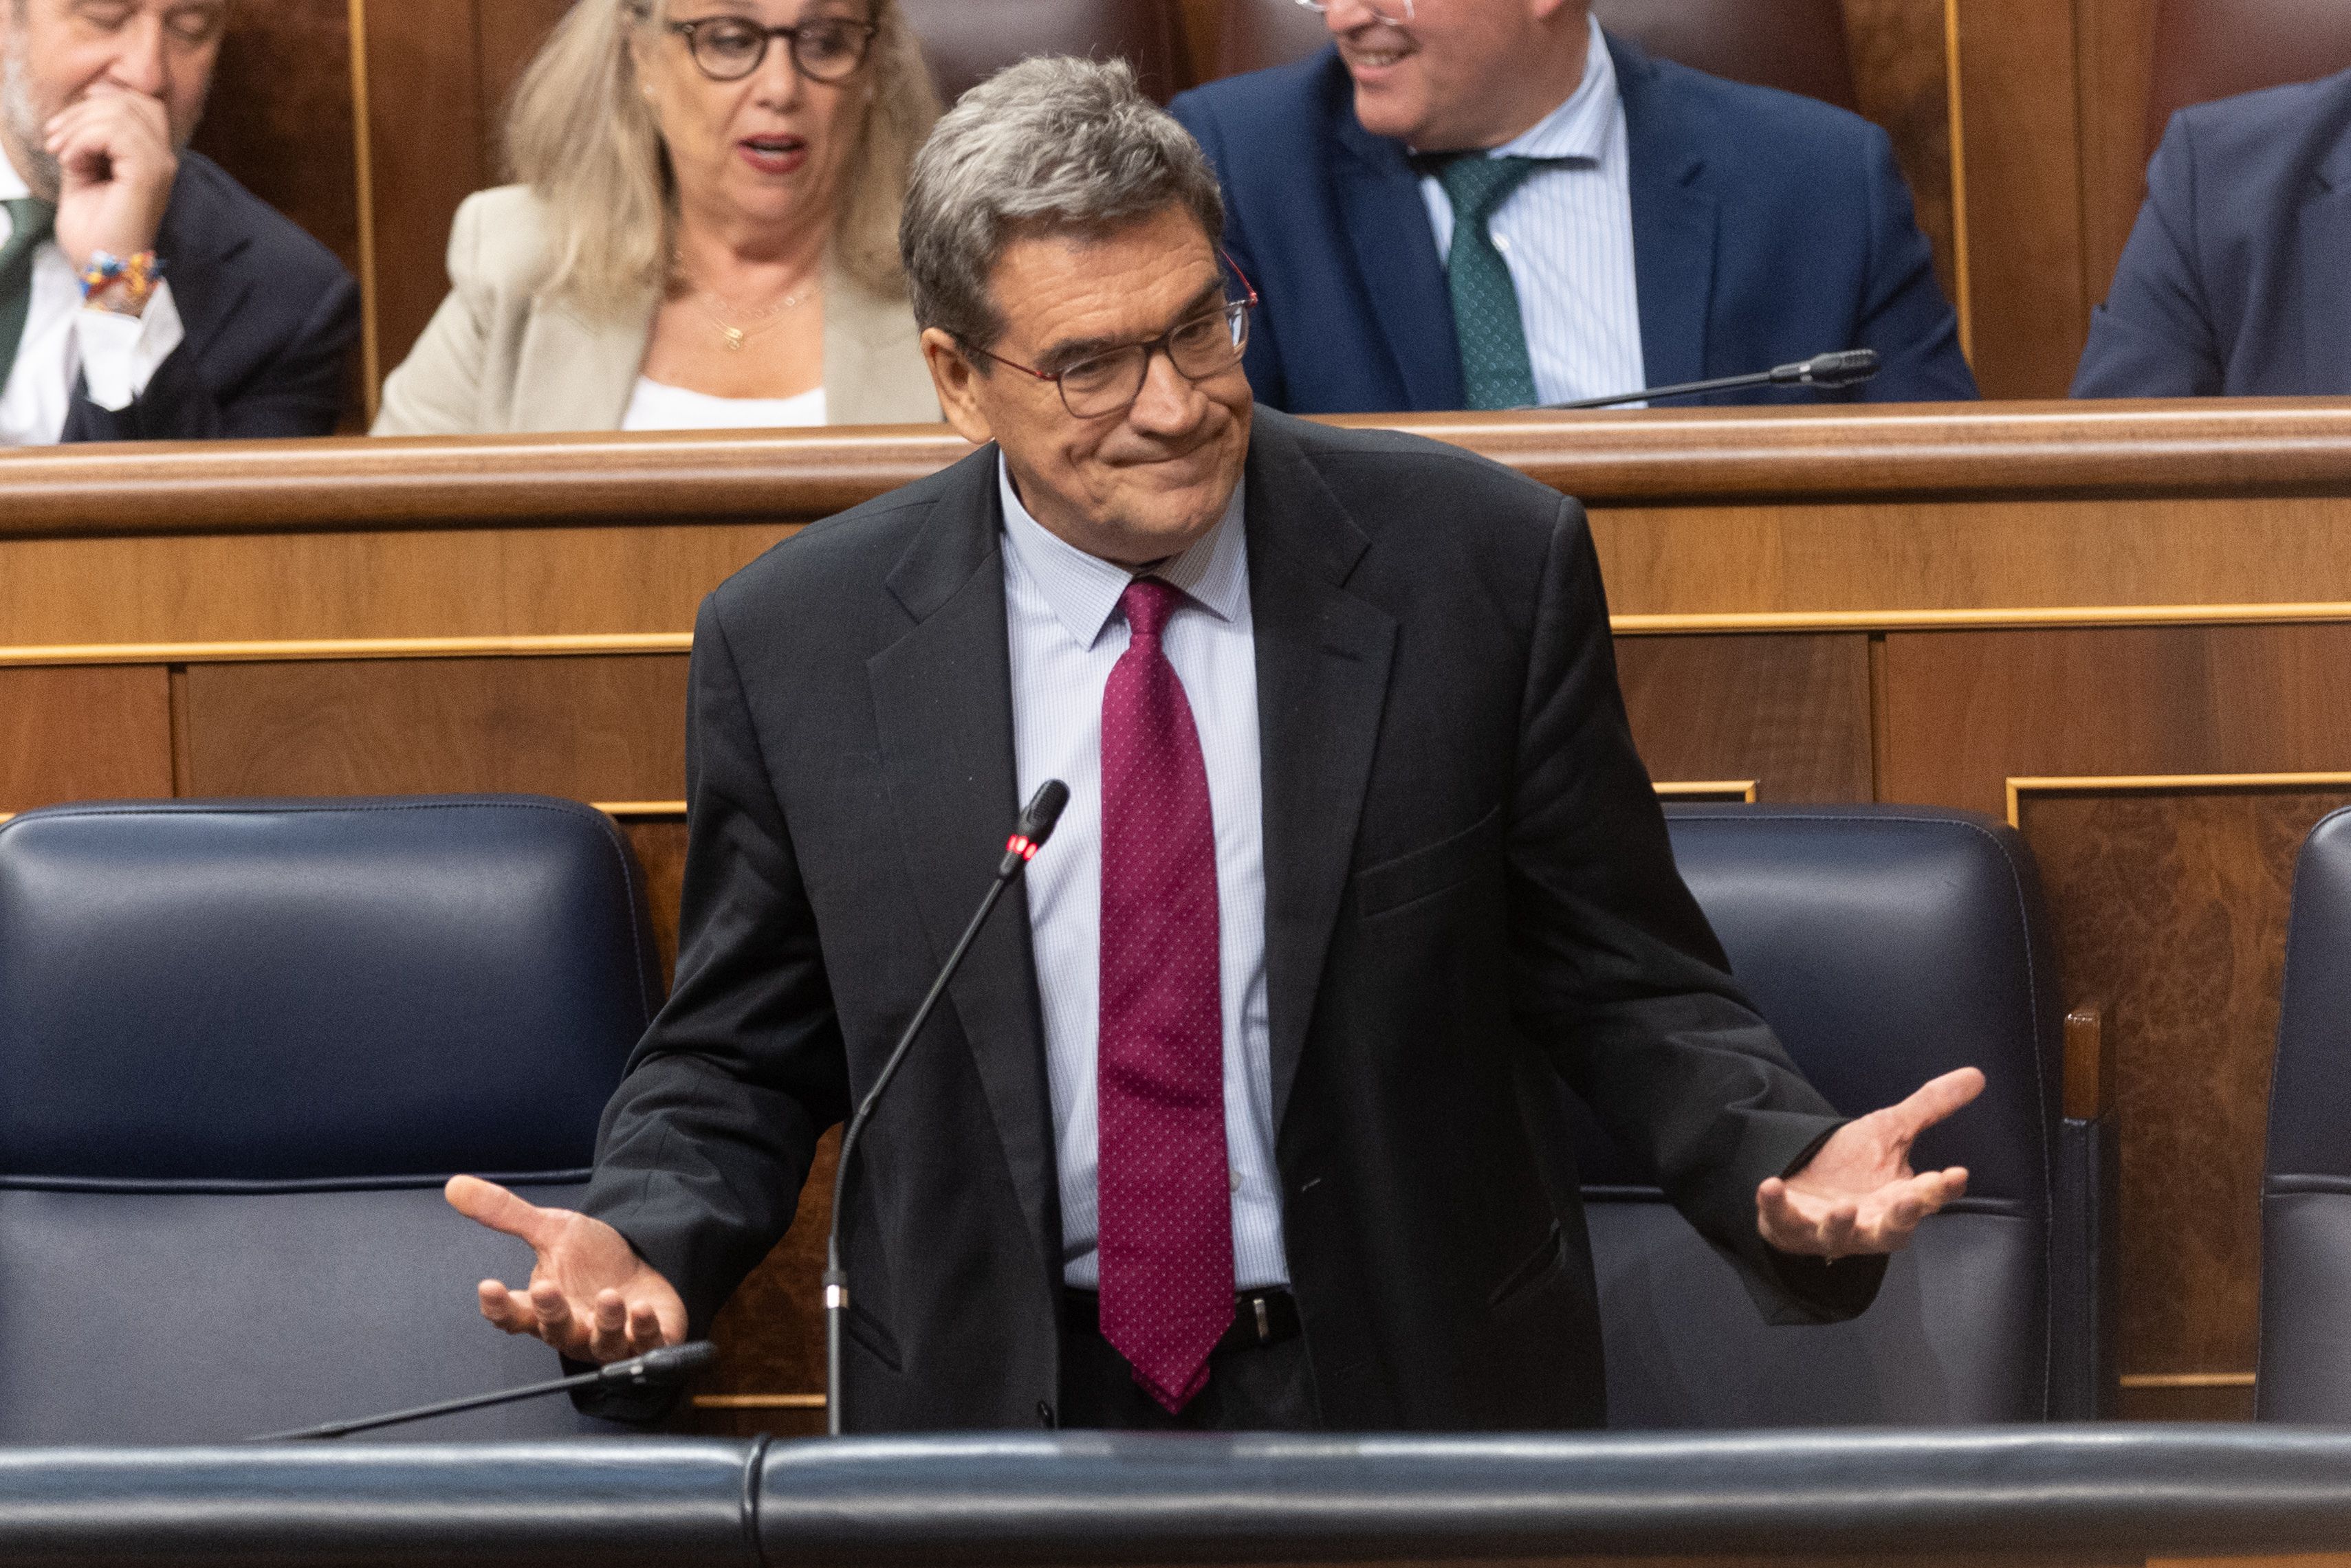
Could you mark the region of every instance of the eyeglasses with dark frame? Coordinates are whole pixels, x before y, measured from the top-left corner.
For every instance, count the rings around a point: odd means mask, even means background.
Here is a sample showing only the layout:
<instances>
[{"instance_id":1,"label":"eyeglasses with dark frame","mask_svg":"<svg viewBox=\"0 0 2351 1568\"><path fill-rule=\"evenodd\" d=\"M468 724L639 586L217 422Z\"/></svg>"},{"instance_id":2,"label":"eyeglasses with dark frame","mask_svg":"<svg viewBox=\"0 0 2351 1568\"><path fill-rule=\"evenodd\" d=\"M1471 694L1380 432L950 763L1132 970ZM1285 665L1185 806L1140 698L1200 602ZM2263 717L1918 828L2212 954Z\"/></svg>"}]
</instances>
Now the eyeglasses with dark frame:
<instances>
[{"instance_id":1,"label":"eyeglasses with dark frame","mask_svg":"<svg viewBox=\"0 0 2351 1568\"><path fill-rule=\"evenodd\" d=\"M697 67L711 80L739 81L761 68L772 40L783 39L795 69L805 78L820 83L837 83L855 74L863 65L878 28L876 25L841 17L820 17L792 26L768 27L739 16L712 16L666 23L668 30L683 37Z\"/></svg>"},{"instance_id":2,"label":"eyeglasses with dark frame","mask_svg":"<svg viewBox=\"0 0 2351 1568\"><path fill-rule=\"evenodd\" d=\"M1039 370L966 342L961 345L969 352L1055 386L1068 412L1076 419L1100 418L1126 410L1139 398L1148 377L1152 354L1164 353L1177 372L1195 383L1227 371L1242 359L1248 344L1250 315L1260 296L1228 254L1225 259L1246 290L1246 298L1228 301L1188 317L1155 338L1092 354L1054 372Z\"/></svg>"}]
</instances>

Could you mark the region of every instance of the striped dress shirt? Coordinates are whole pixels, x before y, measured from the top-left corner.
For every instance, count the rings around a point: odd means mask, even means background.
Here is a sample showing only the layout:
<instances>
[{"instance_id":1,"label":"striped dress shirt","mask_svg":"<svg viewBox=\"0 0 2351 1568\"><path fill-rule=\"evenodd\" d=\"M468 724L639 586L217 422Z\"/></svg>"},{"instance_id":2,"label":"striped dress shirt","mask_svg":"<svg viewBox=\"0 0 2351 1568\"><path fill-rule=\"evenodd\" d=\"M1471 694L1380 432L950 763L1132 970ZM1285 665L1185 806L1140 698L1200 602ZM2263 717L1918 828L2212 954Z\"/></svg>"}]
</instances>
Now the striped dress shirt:
<instances>
[{"instance_id":1,"label":"striped dress shirt","mask_svg":"<svg viewBox=\"0 0 2351 1568\"><path fill-rule=\"evenodd\" d=\"M1636 287L1625 119L1612 57L1597 19L1593 19L1584 75L1573 95L1528 131L1488 154L1562 161L1537 170L1499 205L1487 225L1509 268L1519 302L1538 399L1550 403L1639 389L1646 384ZM1452 206L1440 181L1431 173L1419 182L1440 256L1448 254L1454 227Z\"/></svg>"},{"instance_id":2,"label":"striped dress shirt","mask_svg":"<svg viewBox=\"0 0 2351 1568\"><path fill-rule=\"evenodd\" d=\"M1108 675L1130 639L1117 604L1132 576L1124 567L1086 554L1046 530L1025 509L999 457L999 485L1006 524L1003 557L1019 793L1023 801L1049 778L1065 780L1072 794L1050 843L1027 871L1027 890L1056 1138L1065 1285L1098 1289L1097 1106L1102 697ZM1288 1284L1272 1131L1260 769L1253 625L1249 591L1242 491L1238 488L1214 531L1154 573L1188 596L1168 622L1162 644L1186 691L1207 776L1216 836L1226 1118L1237 1289Z\"/></svg>"}]
</instances>

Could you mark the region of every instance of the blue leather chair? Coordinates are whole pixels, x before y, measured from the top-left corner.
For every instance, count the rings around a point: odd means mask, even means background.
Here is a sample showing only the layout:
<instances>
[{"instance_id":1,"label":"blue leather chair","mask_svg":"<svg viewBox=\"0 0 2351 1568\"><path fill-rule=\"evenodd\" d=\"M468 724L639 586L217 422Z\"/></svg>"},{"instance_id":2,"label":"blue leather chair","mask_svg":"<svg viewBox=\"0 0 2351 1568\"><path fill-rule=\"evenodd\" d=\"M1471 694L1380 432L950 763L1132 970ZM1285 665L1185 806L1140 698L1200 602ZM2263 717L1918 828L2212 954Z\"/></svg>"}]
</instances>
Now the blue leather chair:
<instances>
[{"instance_id":1,"label":"blue leather chair","mask_svg":"<svg viewBox=\"0 0 2351 1568\"><path fill-rule=\"evenodd\" d=\"M448 1211L437 1189L451 1172L490 1174L559 1203L586 1177L601 1109L662 995L635 858L607 818L575 802L485 796L94 805L32 811L0 826L0 1442L213 1442L555 1376L554 1354L480 1322L473 1287L483 1277L523 1278L530 1252ZM584 1420L559 1398L418 1425L420 1438L527 1437L582 1430Z\"/></svg>"},{"instance_id":2,"label":"blue leather chair","mask_svg":"<svg viewBox=\"0 0 2351 1568\"><path fill-rule=\"evenodd\" d=\"M1919 1142L1918 1167L1967 1166L1970 1192L1893 1260L1877 1302L1860 1320L1831 1327L1768 1327L1732 1273L1588 1119L1582 1179L1603 1298L1611 1427L1625 1428L2030 1421L2094 1413L2099 1334L2082 1258L2092 1205L2058 1206L2067 1142L2060 1120L2063 1007L2033 864L2013 831L1973 814L1910 807L1724 806L1668 808L1677 861L1727 949L1735 972L1813 1083L1849 1115L1896 1102L1934 1075L1973 1063L1989 1075L1984 1096Z\"/></svg>"},{"instance_id":3,"label":"blue leather chair","mask_svg":"<svg viewBox=\"0 0 2351 1568\"><path fill-rule=\"evenodd\" d=\"M2351 1424L2351 810L2337 810L2315 825L2299 854L2294 881L2280 1019L2272 1082L2262 1199L2262 1290L2256 1380L2256 1419L2303 1423Z\"/></svg>"}]
</instances>

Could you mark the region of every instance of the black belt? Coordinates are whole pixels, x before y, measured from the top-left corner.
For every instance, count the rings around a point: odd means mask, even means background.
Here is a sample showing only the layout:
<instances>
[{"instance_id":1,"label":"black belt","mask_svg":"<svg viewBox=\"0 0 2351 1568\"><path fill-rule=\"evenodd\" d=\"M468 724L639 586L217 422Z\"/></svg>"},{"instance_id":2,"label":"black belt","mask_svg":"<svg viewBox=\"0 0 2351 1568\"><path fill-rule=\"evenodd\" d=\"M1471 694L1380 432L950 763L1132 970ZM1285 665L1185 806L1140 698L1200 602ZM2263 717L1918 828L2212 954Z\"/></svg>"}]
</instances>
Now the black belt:
<instances>
[{"instance_id":1,"label":"black belt","mask_svg":"<svg viewBox=\"0 0 2351 1568\"><path fill-rule=\"evenodd\" d=\"M1234 1320L1211 1354L1270 1345L1298 1336L1301 1324L1294 1297L1285 1289L1263 1289L1236 1293ZM1100 1334L1100 1294L1094 1292L1068 1287L1065 1291L1065 1326L1071 1330Z\"/></svg>"}]
</instances>

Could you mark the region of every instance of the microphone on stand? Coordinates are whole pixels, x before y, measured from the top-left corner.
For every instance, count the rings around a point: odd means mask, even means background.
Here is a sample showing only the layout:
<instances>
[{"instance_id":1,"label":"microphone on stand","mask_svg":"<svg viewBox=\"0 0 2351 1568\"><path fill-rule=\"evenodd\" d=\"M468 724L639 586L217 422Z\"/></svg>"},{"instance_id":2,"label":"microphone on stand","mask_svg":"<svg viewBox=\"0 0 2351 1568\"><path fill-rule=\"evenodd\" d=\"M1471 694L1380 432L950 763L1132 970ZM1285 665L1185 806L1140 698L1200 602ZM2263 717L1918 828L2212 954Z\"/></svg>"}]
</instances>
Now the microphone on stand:
<instances>
[{"instance_id":1,"label":"microphone on stand","mask_svg":"<svg viewBox=\"0 0 2351 1568\"><path fill-rule=\"evenodd\" d=\"M1876 349L1859 348L1828 353L1754 373L1541 406L1547 410L1579 410L1771 385L1801 385L1839 389L1866 381L1878 373L1882 358Z\"/></svg>"},{"instance_id":2,"label":"microphone on stand","mask_svg":"<svg viewBox=\"0 0 2351 1568\"><path fill-rule=\"evenodd\" d=\"M592 1386L643 1387L650 1384L671 1382L715 1359L717 1348L706 1339L663 1347L636 1357L603 1366L580 1374L516 1388L467 1397L359 1419L333 1422L245 1439L256 1443L333 1438L354 1433L486 1407L510 1403Z\"/></svg>"},{"instance_id":3,"label":"microphone on stand","mask_svg":"<svg viewBox=\"0 0 2351 1568\"><path fill-rule=\"evenodd\" d=\"M1070 797L1069 786L1060 780L1050 780L1040 786L1019 818L987 892L869 1090L847 1124L838 1154L825 1267L822 1279L826 1315L828 1433L838 1438L843 1431L842 1333L850 1303L848 1277L841 1261L840 1245L845 1189L852 1151L874 1108L1001 896L1049 839Z\"/></svg>"}]
</instances>

